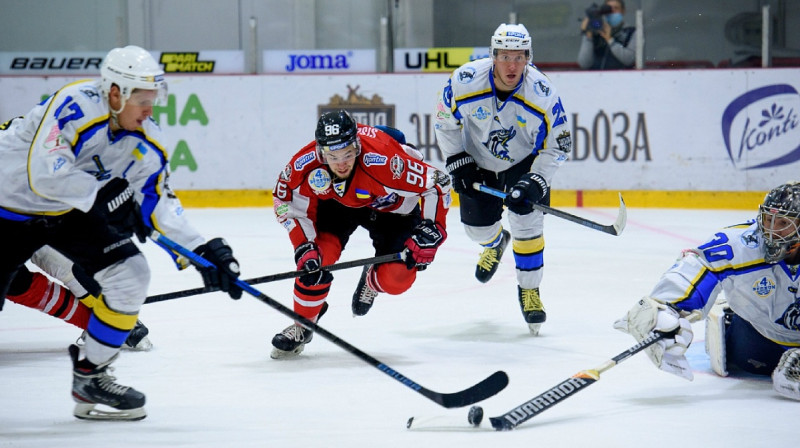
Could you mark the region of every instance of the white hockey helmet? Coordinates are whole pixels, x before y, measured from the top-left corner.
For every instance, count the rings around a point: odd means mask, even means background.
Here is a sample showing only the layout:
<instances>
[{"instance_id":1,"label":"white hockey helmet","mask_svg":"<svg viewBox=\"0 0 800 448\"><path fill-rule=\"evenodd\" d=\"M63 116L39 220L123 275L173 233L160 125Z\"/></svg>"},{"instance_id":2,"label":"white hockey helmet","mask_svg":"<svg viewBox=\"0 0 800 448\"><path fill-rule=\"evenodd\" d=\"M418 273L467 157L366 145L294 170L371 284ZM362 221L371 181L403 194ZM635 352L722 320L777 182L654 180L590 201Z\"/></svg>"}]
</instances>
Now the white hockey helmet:
<instances>
[{"instance_id":1,"label":"white hockey helmet","mask_svg":"<svg viewBox=\"0 0 800 448\"><path fill-rule=\"evenodd\" d=\"M502 23L495 31L491 39L491 53L494 58L499 50L522 50L526 51L526 55L529 61L532 53L531 35L523 24L508 24Z\"/></svg>"},{"instance_id":2,"label":"white hockey helmet","mask_svg":"<svg viewBox=\"0 0 800 448\"><path fill-rule=\"evenodd\" d=\"M149 52L137 46L130 45L123 48L112 49L105 57L100 69L102 81L101 86L102 92L107 99L113 83L120 88L124 108L124 102L129 99L134 89L153 90L158 91L157 101L161 103L165 102L167 97L167 85L164 79L164 72Z\"/></svg>"}]
</instances>

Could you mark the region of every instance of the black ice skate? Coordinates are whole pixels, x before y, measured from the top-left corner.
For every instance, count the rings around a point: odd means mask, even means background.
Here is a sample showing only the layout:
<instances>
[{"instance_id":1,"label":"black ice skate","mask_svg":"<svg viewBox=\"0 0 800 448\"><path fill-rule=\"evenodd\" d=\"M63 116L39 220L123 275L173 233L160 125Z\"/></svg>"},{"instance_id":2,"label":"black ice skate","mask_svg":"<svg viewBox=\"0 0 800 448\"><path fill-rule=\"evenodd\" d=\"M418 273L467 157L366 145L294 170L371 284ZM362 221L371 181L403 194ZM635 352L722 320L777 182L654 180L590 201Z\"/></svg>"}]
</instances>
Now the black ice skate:
<instances>
[{"instance_id":1,"label":"black ice skate","mask_svg":"<svg viewBox=\"0 0 800 448\"><path fill-rule=\"evenodd\" d=\"M501 233L501 241L496 247L492 248L486 247L481 254L478 262L475 274L477 280L483 283L488 282L496 272L503 254L510 240L510 233L504 229Z\"/></svg>"},{"instance_id":2,"label":"black ice skate","mask_svg":"<svg viewBox=\"0 0 800 448\"><path fill-rule=\"evenodd\" d=\"M539 293L539 288L525 289L518 286L520 307L524 318L529 327L531 334L538 335L541 324L546 321L546 315Z\"/></svg>"},{"instance_id":3,"label":"black ice skate","mask_svg":"<svg viewBox=\"0 0 800 448\"><path fill-rule=\"evenodd\" d=\"M108 373L114 369L109 366L116 359L116 355L106 362L100 365L91 364L87 359L78 360L80 349L77 345L73 344L69 348L69 353L73 363L73 378L72 395L76 405L74 409L74 416L81 419L118 421L123 420L133 421L145 418L146 414L143 407L145 403L145 395L135 389L115 383L116 378ZM113 410L96 409L97 404L114 409Z\"/></svg>"},{"instance_id":4,"label":"black ice skate","mask_svg":"<svg viewBox=\"0 0 800 448\"><path fill-rule=\"evenodd\" d=\"M271 359L281 359L295 357L303 351L305 345L309 343L313 337L313 331L307 329L294 322L281 332L275 335L272 340L273 349L270 355ZM328 308L328 303L325 301L316 320L317 321L324 315Z\"/></svg>"},{"instance_id":5,"label":"black ice skate","mask_svg":"<svg viewBox=\"0 0 800 448\"><path fill-rule=\"evenodd\" d=\"M371 266L365 266L355 292L352 299L352 311L354 316L363 316L368 313L371 308L378 294L379 293L368 285L367 278Z\"/></svg>"}]
</instances>

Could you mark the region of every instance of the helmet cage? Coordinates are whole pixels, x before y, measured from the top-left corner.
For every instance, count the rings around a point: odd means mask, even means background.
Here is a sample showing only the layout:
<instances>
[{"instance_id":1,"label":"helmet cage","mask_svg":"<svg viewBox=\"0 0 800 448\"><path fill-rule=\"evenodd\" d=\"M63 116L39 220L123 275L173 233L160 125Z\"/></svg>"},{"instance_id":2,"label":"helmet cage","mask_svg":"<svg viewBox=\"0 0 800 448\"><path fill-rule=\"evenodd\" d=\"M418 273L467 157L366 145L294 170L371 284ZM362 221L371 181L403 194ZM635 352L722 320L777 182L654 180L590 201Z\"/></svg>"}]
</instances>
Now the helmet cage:
<instances>
[{"instance_id":1,"label":"helmet cage","mask_svg":"<svg viewBox=\"0 0 800 448\"><path fill-rule=\"evenodd\" d=\"M800 246L800 183L790 183L779 186L768 193L763 204L759 206L759 211L757 219L757 224L765 249L765 260L769 263L776 263L784 259L788 254Z\"/></svg>"}]
</instances>

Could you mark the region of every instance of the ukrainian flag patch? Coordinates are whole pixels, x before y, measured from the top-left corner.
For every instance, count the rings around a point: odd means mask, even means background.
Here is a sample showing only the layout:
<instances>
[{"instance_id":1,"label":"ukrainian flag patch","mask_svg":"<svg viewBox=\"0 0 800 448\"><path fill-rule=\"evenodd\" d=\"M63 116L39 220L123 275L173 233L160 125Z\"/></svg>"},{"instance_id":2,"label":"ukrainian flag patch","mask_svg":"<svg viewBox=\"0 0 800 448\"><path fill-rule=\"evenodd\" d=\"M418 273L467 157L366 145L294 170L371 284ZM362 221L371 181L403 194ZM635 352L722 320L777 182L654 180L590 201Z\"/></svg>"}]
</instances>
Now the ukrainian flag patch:
<instances>
[{"instance_id":1,"label":"ukrainian flag patch","mask_svg":"<svg viewBox=\"0 0 800 448\"><path fill-rule=\"evenodd\" d=\"M356 191L356 197L359 199L369 199L370 197L370 195L368 191L356 188L355 193Z\"/></svg>"}]
</instances>

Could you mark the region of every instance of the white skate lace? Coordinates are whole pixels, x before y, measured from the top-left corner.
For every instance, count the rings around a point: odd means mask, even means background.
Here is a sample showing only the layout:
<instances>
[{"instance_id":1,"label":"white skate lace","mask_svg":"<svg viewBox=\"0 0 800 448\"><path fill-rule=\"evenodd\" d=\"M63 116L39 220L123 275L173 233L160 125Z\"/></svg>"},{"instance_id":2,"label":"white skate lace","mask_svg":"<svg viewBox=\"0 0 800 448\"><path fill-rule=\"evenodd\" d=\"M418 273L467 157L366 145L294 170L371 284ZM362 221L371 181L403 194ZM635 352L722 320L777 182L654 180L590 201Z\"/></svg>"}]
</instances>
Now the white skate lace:
<instances>
[{"instance_id":1,"label":"white skate lace","mask_svg":"<svg viewBox=\"0 0 800 448\"><path fill-rule=\"evenodd\" d=\"M303 342L304 338L305 329L303 327L296 325L291 325L285 329L282 333L286 337L297 342Z\"/></svg>"},{"instance_id":2,"label":"white skate lace","mask_svg":"<svg viewBox=\"0 0 800 448\"><path fill-rule=\"evenodd\" d=\"M124 395L130 387L125 386L115 383L116 378L107 372L114 369L109 366L106 371L99 374L98 380L98 384L100 388L107 392L111 393L115 395Z\"/></svg>"},{"instance_id":3,"label":"white skate lace","mask_svg":"<svg viewBox=\"0 0 800 448\"><path fill-rule=\"evenodd\" d=\"M365 283L360 293L359 298L359 302L363 303L368 305L372 303L375 298L379 293L373 289Z\"/></svg>"}]
</instances>

